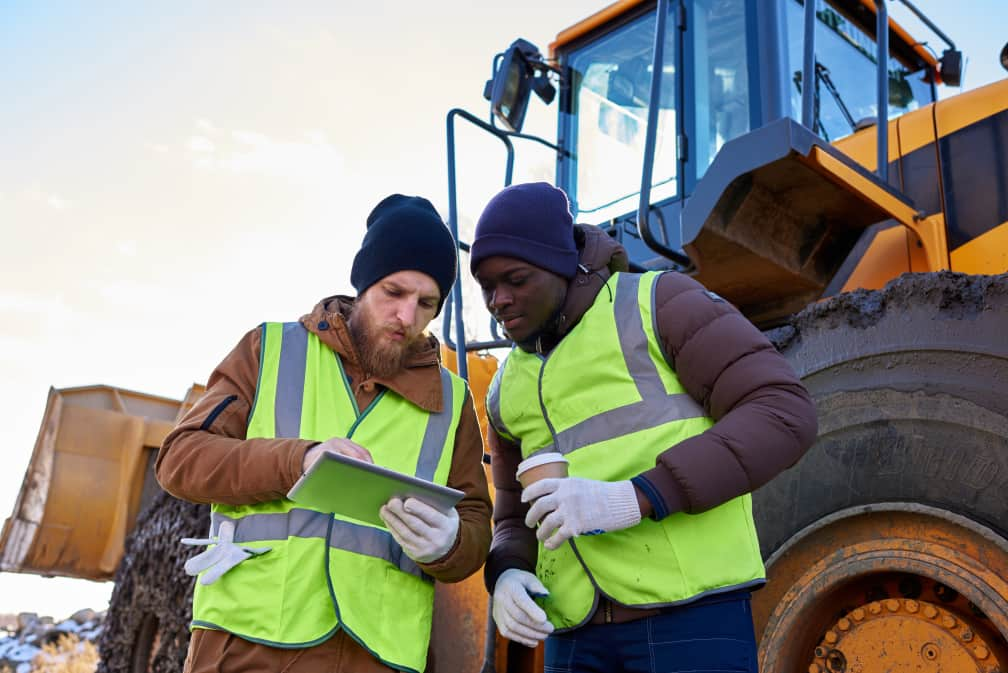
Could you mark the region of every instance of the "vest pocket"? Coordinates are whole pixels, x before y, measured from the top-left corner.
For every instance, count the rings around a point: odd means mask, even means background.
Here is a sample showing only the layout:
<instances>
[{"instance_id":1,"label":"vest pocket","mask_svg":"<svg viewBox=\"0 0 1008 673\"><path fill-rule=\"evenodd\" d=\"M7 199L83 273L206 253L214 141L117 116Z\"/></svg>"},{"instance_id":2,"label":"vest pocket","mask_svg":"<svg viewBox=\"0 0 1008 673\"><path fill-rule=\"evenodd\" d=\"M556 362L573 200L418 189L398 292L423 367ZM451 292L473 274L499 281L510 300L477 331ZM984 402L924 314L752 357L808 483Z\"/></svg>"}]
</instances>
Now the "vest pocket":
<instances>
[{"instance_id":1,"label":"vest pocket","mask_svg":"<svg viewBox=\"0 0 1008 673\"><path fill-rule=\"evenodd\" d=\"M203 587L197 583L195 609L196 619L212 623L249 639L286 646L315 642L329 633L335 624L335 616L326 586L323 541L292 538L287 541L264 541L265 545L274 547L269 553L248 558L211 585Z\"/></svg>"}]
</instances>

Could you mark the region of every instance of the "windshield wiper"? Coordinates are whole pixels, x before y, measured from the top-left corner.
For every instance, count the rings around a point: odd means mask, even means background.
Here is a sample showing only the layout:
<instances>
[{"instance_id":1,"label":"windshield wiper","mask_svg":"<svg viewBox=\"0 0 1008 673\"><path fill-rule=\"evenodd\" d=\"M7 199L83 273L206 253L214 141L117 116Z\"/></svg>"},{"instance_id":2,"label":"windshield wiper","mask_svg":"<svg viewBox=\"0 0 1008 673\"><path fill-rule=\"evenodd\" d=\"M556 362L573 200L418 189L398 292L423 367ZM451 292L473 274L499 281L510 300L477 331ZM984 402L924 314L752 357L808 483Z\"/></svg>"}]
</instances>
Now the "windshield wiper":
<instances>
[{"instance_id":1,"label":"windshield wiper","mask_svg":"<svg viewBox=\"0 0 1008 673\"><path fill-rule=\"evenodd\" d=\"M856 123L842 99L838 91L830 78L829 71L825 66L818 62L816 64L816 79L822 82L830 93L850 127L852 131L856 130Z\"/></svg>"},{"instance_id":2,"label":"windshield wiper","mask_svg":"<svg viewBox=\"0 0 1008 673\"><path fill-rule=\"evenodd\" d=\"M830 141L820 117L820 82L827 89L852 131L857 131L857 125L850 112L831 79L828 68L816 60L815 68L816 82L814 99L815 111L814 115L815 125L813 131L821 134L825 140ZM794 71L793 81L799 94L802 94L802 71Z\"/></svg>"}]
</instances>

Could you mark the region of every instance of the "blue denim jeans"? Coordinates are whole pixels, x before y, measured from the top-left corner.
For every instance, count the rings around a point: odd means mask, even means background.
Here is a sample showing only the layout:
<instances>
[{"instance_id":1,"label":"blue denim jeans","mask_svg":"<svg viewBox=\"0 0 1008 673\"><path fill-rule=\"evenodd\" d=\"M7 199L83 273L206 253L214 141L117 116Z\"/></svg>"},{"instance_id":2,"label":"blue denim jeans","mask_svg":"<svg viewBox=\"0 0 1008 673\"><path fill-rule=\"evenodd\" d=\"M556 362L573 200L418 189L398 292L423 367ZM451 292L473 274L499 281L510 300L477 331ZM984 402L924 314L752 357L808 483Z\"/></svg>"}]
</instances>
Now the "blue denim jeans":
<instances>
[{"instance_id":1,"label":"blue denim jeans","mask_svg":"<svg viewBox=\"0 0 1008 673\"><path fill-rule=\"evenodd\" d=\"M733 592L720 599L715 596L695 604L666 609L659 615L621 624L590 624L566 633L550 636L545 643L545 673L655 673L732 672L757 673L757 652L748 592Z\"/></svg>"}]
</instances>

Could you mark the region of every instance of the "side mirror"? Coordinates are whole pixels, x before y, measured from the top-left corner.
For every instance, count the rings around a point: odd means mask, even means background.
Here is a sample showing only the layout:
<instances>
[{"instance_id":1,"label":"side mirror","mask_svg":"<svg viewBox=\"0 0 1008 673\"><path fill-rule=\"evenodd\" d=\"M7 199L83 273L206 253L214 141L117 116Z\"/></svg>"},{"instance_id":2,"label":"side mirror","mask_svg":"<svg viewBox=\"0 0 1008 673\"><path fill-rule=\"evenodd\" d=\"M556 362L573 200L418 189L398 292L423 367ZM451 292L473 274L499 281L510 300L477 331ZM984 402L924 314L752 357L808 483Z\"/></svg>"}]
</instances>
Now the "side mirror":
<instances>
[{"instance_id":1,"label":"side mirror","mask_svg":"<svg viewBox=\"0 0 1008 673\"><path fill-rule=\"evenodd\" d=\"M523 123L531 92L529 84L525 60L519 48L512 45L505 53L490 85L490 101L492 113L511 131L519 133Z\"/></svg>"},{"instance_id":2,"label":"side mirror","mask_svg":"<svg viewBox=\"0 0 1008 673\"><path fill-rule=\"evenodd\" d=\"M945 49L939 61L941 78L943 83L949 86L957 87L961 85L962 67L962 52L954 49Z\"/></svg>"},{"instance_id":3,"label":"side mirror","mask_svg":"<svg viewBox=\"0 0 1008 673\"><path fill-rule=\"evenodd\" d=\"M492 114L509 130L516 133L521 131L530 97L533 90L547 105L553 100L555 89L548 79L548 69L537 47L524 39L516 39L504 53L492 79L485 84L484 95L490 102Z\"/></svg>"}]
</instances>

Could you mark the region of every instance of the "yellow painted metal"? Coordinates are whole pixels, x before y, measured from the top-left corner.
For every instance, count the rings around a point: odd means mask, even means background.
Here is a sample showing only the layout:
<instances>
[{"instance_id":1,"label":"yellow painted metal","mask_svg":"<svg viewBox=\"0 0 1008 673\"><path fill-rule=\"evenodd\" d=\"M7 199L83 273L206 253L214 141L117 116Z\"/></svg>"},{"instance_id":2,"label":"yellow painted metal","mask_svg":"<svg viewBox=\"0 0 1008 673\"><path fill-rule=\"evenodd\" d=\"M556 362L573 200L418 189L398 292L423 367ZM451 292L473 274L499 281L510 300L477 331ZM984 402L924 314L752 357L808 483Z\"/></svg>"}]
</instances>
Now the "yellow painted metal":
<instances>
[{"instance_id":1,"label":"yellow painted metal","mask_svg":"<svg viewBox=\"0 0 1008 673\"><path fill-rule=\"evenodd\" d=\"M926 147L935 154L937 164L937 149L934 145L936 138L935 119L934 121L935 103L905 114L897 118L896 122L898 131L896 138L899 146L899 155L904 156Z\"/></svg>"},{"instance_id":2,"label":"yellow painted metal","mask_svg":"<svg viewBox=\"0 0 1008 673\"><path fill-rule=\"evenodd\" d=\"M902 273L910 271L910 259L908 250L909 240L909 232L905 227L895 226L880 231L863 255L842 289L843 292L859 289L881 289L891 280Z\"/></svg>"},{"instance_id":3,"label":"yellow painted metal","mask_svg":"<svg viewBox=\"0 0 1008 673\"><path fill-rule=\"evenodd\" d=\"M912 225L907 225L911 231L909 235L910 241L909 247L912 272L926 272L950 269L951 265L948 250L947 235L943 213L936 214L914 221Z\"/></svg>"},{"instance_id":4,"label":"yellow painted metal","mask_svg":"<svg viewBox=\"0 0 1008 673\"><path fill-rule=\"evenodd\" d=\"M901 157L934 144L937 137L943 137L984 119L992 114L1005 109L1008 98L1008 79L1006 79L911 111L889 122L890 145L888 151L889 162L893 162ZM870 171L876 171L877 164L875 127L869 127L831 143L835 147ZM938 189L937 176L934 188Z\"/></svg>"},{"instance_id":5,"label":"yellow painted metal","mask_svg":"<svg viewBox=\"0 0 1008 673\"><path fill-rule=\"evenodd\" d=\"M847 188L853 195L875 204L893 219L907 227L919 239L926 261L926 268L915 268L914 271L934 271L949 268L947 241L943 221L940 217L920 218L919 213L881 187L819 147L813 147L808 158L809 162L819 166L828 173L831 179ZM911 249L915 246L911 242Z\"/></svg>"},{"instance_id":6,"label":"yellow painted metal","mask_svg":"<svg viewBox=\"0 0 1008 673\"><path fill-rule=\"evenodd\" d=\"M914 151L932 144L935 140L934 103L904 114L890 121L888 130L889 144L888 153L889 161L893 162ZM876 146L877 130L875 126L870 126L833 142L833 146L872 172L877 169L877 153Z\"/></svg>"},{"instance_id":7,"label":"yellow painted metal","mask_svg":"<svg viewBox=\"0 0 1008 673\"><path fill-rule=\"evenodd\" d=\"M611 4L559 33L554 41L549 46L549 55L551 59L555 58L557 50L596 29L609 24L615 19L621 16L628 11L640 5L644 4L645 0L620 0Z\"/></svg>"},{"instance_id":8,"label":"yellow painted metal","mask_svg":"<svg viewBox=\"0 0 1008 673\"><path fill-rule=\"evenodd\" d=\"M848 673L876 671L883 659L886 673L918 673L945 671L960 673L999 673L1000 666L983 634L975 631L970 624L939 605L905 598L890 598L879 601L874 601L850 611L830 626L816 648L809 670L834 671L842 670Z\"/></svg>"},{"instance_id":9,"label":"yellow painted metal","mask_svg":"<svg viewBox=\"0 0 1008 673\"><path fill-rule=\"evenodd\" d=\"M935 111L938 136L943 137L960 130L1008 107L1008 79L1004 79L939 102Z\"/></svg>"},{"instance_id":10,"label":"yellow painted metal","mask_svg":"<svg viewBox=\"0 0 1008 673\"><path fill-rule=\"evenodd\" d=\"M490 383L497 369L498 362L495 357L487 353L480 353L470 352L467 357L468 377L469 384L485 444L487 431L485 407L486 394ZM457 355L443 344L441 350L441 359L445 366L457 374Z\"/></svg>"},{"instance_id":11,"label":"yellow painted metal","mask_svg":"<svg viewBox=\"0 0 1008 673\"><path fill-rule=\"evenodd\" d=\"M874 671L1000 670L985 668L988 656L1003 670L1008 669L1008 603L1008 545L1000 536L979 524L946 511L920 505L887 505L856 508L825 518L801 532L767 561L768 585L753 595L754 620L760 644L760 670L766 673L789 673L823 666L815 660L840 644L843 620L858 621L858 616L886 614L852 640L845 672ZM949 667L914 668L920 661L899 648L938 642L934 624L941 624L947 637L955 636L957 645L945 644L940 655ZM897 614L912 615L906 599L912 597L922 611L927 603L938 604L956 623L926 614L927 623L896 619ZM972 640L983 646L986 656L975 658L975 668L951 666L969 651ZM849 656L870 660L872 666L852 667ZM884 669L876 666L883 651L886 655Z\"/></svg>"},{"instance_id":12,"label":"yellow painted metal","mask_svg":"<svg viewBox=\"0 0 1008 673\"><path fill-rule=\"evenodd\" d=\"M1008 222L1005 222L954 250L951 254L951 268L955 271L974 274L992 274L1003 273L1008 267Z\"/></svg>"},{"instance_id":13,"label":"yellow painted metal","mask_svg":"<svg viewBox=\"0 0 1008 673\"><path fill-rule=\"evenodd\" d=\"M479 671L483 660L485 635L487 622L487 595L481 571L463 581L455 584L436 584L434 619L431 644L432 669L438 671ZM469 383L479 422L485 439L487 430L485 410L486 393L498 365L497 359L488 354L469 353L467 359ZM442 344L441 356L446 367L457 373L457 359L455 354ZM505 650L507 643L496 634L498 652ZM493 484L486 465L488 483ZM498 671L504 672L507 667L498 667Z\"/></svg>"},{"instance_id":14,"label":"yellow painted metal","mask_svg":"<svg viewBox=\"0 0 1008 673\"><path fill-rule=\"evenodd\" d=\"M832 145L857 162L870 172L875 172L877 168L876 139L877 131L874 125L851 135L836 141ZM897 160L900 156L898 129L898 118L888 122L888 136L889 140L888 153L888 159L890 163Z\"/></svg>"},{"instance_id":15,"label":"yellow painted metal","mask_svg":"<svg viewBox=\"0 0 1008 673\"><path fill-rule=\"evenodd\" d=\"M123 554L123 545L142 506L158 492L152 469L154 454L179 413L179 401L107 386L91 386L50 391L41 428L12 516L5 522L0 542L0 570L101 580L111 579ZM87 494L87 507L82 507L81 494Z\"/></svg>"}]
</instances>

